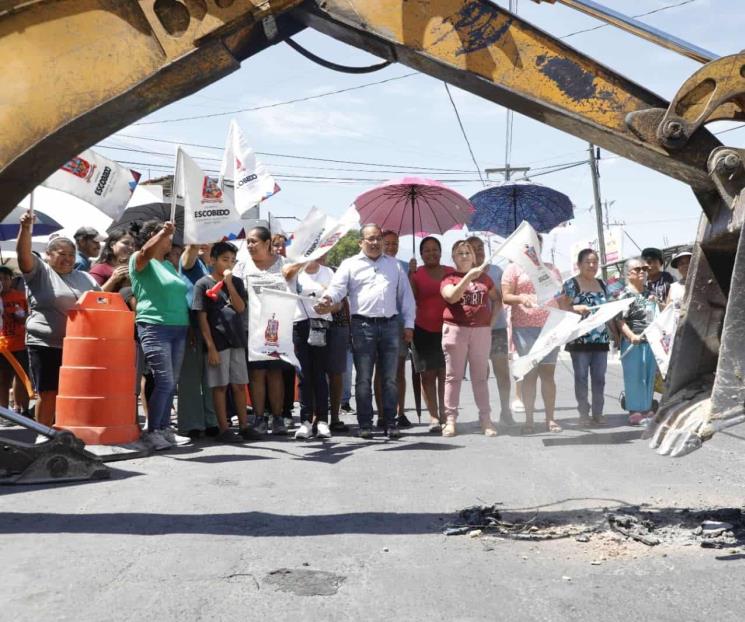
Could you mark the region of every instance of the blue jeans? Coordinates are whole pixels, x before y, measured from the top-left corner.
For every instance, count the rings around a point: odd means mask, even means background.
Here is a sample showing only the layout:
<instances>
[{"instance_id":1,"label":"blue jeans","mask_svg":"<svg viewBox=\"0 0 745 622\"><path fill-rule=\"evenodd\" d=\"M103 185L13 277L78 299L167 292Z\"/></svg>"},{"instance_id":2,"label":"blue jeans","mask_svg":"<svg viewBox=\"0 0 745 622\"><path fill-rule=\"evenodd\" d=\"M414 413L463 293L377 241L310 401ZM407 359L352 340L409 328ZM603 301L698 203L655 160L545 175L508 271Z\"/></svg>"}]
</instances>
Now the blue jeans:
<instances>
[{"instance_id":1,"label":"blue jeans","mask_svg":"<svg viewBox=\"0 0 745 622\"><path fill-rule=\"evenodd\" d=\"M607 351L570 351L574 373L574 388L580 416L584 418L588 417L591 413L593 417L599 417L603 414L605 378L607 367ZM588 371L591 380L592 398L592 406L588 400Z\"/></svg>"},{"instance_id":2,"label":"blue jeans","mask_svg":"<svg viewBox=\"0 0 745 622\"><path fill-rule=\"evenodd\" d=\"M377 362L382 381L383 415L388 428L395 427L398 394L396 377L397 373L400 332L398 318L394 317L376 322L353 317L351 321L351 336L354 364L356 371L355 394L358 424L362 427L372 427L373 416L372 399L372 383L373 369Z\"/></svg>"},{"instance_id":3,"label":"blue jeans","mask_svg":"<svg viewBox=\"0 0 745 622\"><path fill-rule=\"evenodd\" d=\"M160 430L169 427L171 406L184 355L187 331L188 327L171 325L153 324L138 322L137 327L140 342L146 359L152 372L154 380L154 389L148 401L148 431Z\"/></svg>"}]
</instances>

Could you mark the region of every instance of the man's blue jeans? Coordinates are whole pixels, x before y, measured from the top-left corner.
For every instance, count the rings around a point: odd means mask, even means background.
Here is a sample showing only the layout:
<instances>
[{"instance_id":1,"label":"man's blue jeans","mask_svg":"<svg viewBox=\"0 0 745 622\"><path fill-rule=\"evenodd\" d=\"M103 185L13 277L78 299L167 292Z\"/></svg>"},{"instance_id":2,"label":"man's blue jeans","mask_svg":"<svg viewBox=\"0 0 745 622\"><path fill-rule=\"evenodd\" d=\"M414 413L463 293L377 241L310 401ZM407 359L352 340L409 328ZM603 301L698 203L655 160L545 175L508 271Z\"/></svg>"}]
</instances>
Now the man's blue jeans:
<instances>
[{"instance_id":1,"label":"man's blue jeans","mask_svg":"<svg viewBox=\"0 0 745 622\"><path fill-rule=\"evenodd\" d=\"M591 414L596 418L602 416L604 404L604 391L608 351L570 351L574 372L574 383L575 395L578 405L578 410L581 417L586 418ZM588 400L588 372L591 380L592 406Z\"/></svg>"},{"instance_id":2,"label":"man's blue jeans","mask_svg":"<svg viewBox=\"0 0 745 622\"><path fill-rule=\"evenodd\" d=\"M382 381L383 415L388 428L395 427L398 394L396 381L400 335L398 318L394 317L375 321L358 317L351 318L351 335L353 356L356 372L355 395L358 424L362 428L371 428L373 419L372 400L372 383L373 369L377 362Z\"/></svg>"},{"instance_id":3,"label":"man's blue jeans","mask_svg":"<svg viewBox=\"0 0 745 622\"><path fill-rule=\"evenodd\" d=\"M187 331L188 327L137 322L137 327L139 338L146 360L152 372L154 380L154 388L148 403L148 431L161 430L170 426L170 411L184 355Z\"/></svg>"}]
</instances>

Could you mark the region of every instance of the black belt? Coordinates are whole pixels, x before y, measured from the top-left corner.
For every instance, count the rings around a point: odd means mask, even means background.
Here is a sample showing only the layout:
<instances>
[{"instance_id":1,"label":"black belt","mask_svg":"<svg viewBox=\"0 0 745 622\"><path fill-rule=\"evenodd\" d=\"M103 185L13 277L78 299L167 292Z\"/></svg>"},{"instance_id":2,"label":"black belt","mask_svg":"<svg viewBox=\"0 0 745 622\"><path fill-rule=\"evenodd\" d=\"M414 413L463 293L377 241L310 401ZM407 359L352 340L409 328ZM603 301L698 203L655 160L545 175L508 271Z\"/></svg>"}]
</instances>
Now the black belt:
<instances>
[{"instance_id":1,"label":"black belt","mask_svg":"<svg viewBox=\"0 0 745 622\"><path fill-rule=\"evenodd\" d=\"M360 320L371 323L381 323L390 321L398 317L397 314L395 314L389 317L372 317L356 314L352 314L352 319Z\"/></svg>"}]
</instances>

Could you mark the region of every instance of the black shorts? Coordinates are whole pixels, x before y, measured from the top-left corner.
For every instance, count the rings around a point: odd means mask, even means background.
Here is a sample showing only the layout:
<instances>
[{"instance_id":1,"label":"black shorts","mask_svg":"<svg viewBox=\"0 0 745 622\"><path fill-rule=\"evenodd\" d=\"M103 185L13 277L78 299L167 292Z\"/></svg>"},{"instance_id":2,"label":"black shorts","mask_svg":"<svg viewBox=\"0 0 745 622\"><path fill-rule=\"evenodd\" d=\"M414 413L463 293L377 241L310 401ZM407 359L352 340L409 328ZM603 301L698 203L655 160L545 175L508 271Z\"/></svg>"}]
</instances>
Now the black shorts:
<instances>
[{"instance_id":1,"label":"black shorts","mask_svg":"<svg viewBox=\"0 0 745 622\"><path fill-rule=\"evenodd\" d=\"M350 349L350 326L337 326L331 325L327 332L327 345L328 349L327 360L327 373L332 374L344 373L346 370L347 354Z\"/></svg>"},{"instance_id":2,"label":"black shorts","mask_svg":"<svg viewBox=\"0 0 745 622\"><path fill-rule=\"evenodd\" d=\"M11 353L16 359L27 374L29 373L28 360L28 355L26 349L22 350L11 352ZM15 375L15 371L5 356L0 355L0 373L11 377Z\"/></svg>"},{"instance_id":3,"label":"black shorts","mask_svg":"<svg viewBox=\"0 0 745 622\"><path fill-rule=\"evenodd\" d=\"M445 363L444 354L442 348L442 333L427 331L415 325L412 349L412 354L415 371L420 374L425 371L445 368Z\"/></svg>"},{"instance_id":4,"label":"black shorts","mask_svg":"<svg viewBox=\"0 0 745 622\"><path fill-rule=\"evenodd\" d=\"M62 362L62 349L42 346L28 345L27 348L28 352L30 376L35 389L38 394L47 391L57 391L59 383L59 372Z\"/></svg>"}]
</instances>

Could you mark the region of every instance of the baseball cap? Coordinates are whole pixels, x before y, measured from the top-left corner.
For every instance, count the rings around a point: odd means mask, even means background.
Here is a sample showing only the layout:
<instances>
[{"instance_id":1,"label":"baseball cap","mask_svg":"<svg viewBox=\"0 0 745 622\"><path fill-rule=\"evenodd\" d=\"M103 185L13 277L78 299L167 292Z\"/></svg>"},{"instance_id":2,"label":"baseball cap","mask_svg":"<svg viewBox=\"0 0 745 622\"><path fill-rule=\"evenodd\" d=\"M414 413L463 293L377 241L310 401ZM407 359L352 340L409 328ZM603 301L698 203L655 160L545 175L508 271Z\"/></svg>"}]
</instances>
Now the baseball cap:
<instances>
[{"instance_id":1,"label":"baseball cap","mask_svg":"<svg viewBox=\"0 0 745 622\"><path fill-rule=\"evenodd\" d=\"M686 257L692 257L692 252L688 250L683 250L675 255L671 260L671 264L672 268L677 268L678 263L681 258Z\"/></svg>"},{"instance_id":2,"label":"baseball cap","mask_svg":"<svg viewBox=\"0 0 745 622\"><path fill-rule=\"evenodd\" d=\"M641 254L643 259L656 259L662 262L664 261L663 254L661 250L657 248L651 247L643 249Z\"/></svg>"},{"instance_id":3,"label":"baseball cap","mask_svg":"<svg viewBox=\"0 0 745 622\"><path fill-rule=\"evenodd\" d=\"M100 234L95 228L91 227L83 227L79 228L74 234L75 241L84 238L92 238L99 242L103 242L106 238L106 237Z\"/></svg>"}]
</instances>

